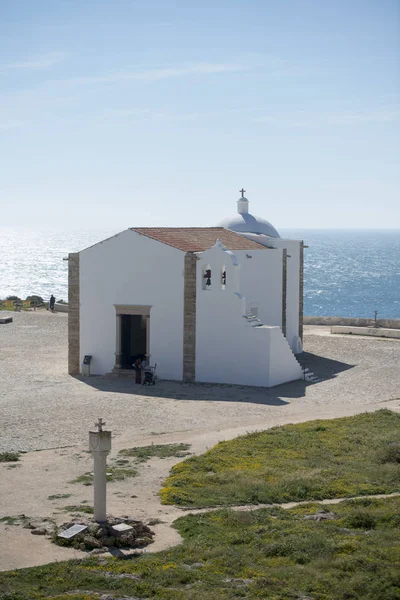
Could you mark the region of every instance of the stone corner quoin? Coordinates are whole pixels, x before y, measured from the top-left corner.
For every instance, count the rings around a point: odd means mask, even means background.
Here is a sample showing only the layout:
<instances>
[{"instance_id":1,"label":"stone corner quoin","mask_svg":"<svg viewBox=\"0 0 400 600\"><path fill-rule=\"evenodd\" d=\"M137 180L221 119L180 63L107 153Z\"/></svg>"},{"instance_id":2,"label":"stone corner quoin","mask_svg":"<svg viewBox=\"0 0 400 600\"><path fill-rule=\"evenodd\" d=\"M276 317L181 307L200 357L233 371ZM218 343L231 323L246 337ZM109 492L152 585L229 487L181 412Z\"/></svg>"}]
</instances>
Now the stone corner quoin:
<instances>
[{"instance_id":1,"label":"stone corner quoin","mask_svg":"<svg viewBox=\"0 0 400 600\"><path fill-rule=\"evenodd\" d=\"M185 256L184 267L184 321L183 344L183 382L195 382L195 376L196 342L196 267L197 259L194 253L188 251Z\"/></svg>"},{"instance_id":2,"label":"stone corner quoin","mask_svg":"<svg viewBox=\"0 0 400 600\"><path fill-rule=\"evenodd\" d=\"M68 373L72 375L79 374L80 370L79 360L80 350L80 288L79 281L80 277L79 260L79 253L70 253L68 263Z\"/></svg>"}]
</instances>

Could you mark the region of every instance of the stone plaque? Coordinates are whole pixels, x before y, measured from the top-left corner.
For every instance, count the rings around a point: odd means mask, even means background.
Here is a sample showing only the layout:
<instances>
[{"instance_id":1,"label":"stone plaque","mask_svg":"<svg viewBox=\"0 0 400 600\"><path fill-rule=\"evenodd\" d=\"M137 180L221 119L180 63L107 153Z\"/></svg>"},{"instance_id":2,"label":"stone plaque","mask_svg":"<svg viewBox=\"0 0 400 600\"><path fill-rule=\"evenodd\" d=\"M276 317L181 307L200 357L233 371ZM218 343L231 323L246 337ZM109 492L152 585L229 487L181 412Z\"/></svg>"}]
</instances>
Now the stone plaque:
<instances>
[{"instance_id":1,"label":"stone plaque","mask_svg":"<svg viewBox=\"0 0 400 600\"><path fill-rule=\"evenodd\" d=\"M77 524L69 528L58 534L58 537L66 539L70 539L74 537L76 535L84 531L89 527L82 525Z\"/></svg>"},{"instance_id":2,"label":"stone plaque","mask_svg":"<svg viewBox=\"0 0 400 600\"><path fill-rule=\"evenodd\" d=\"M132 530L134 528L133 527L125 523L119 523L121 524L114 525L112 528L113 532L114 532L117 534L119 534L127 532Z\"/></svg>"}]
</instances>

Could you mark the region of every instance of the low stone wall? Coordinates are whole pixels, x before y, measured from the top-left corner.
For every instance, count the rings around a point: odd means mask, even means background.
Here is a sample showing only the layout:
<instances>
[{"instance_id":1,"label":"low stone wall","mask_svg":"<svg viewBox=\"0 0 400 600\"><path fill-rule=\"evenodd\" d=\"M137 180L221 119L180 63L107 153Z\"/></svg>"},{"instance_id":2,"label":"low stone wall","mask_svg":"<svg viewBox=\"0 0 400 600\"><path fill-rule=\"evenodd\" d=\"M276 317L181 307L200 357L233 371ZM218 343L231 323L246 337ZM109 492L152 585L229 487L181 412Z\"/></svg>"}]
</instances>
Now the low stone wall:
<instances>
[{"instance_id":1,"label":"low stone wall","mask_svg":"<svg viewBox=\"0 0 400 600\"><path fill-rule=\"evenodd\" d=\"M400 329L396 329L379 327L363 327L341 326L331 326L331 334L339 334L358 335L378 337L393 338L400 339Z\"/></svg>"},{"instance_id":2,"label":"low stone wall","mask_svg":"<svg viewBox=\"0 0 400 600\"><path fill-rule=\"evenodd\" d=\"M304 325L323 325L327 326L338 325L348 326L369 327L374 327L375 323L374 319L337 317L322 317L324 316L310 317L304 316ZM392 329L400 329L400 319L377 319L376 326Z\"/></svg>"},{"instance_id":3,"label":"low stone wall","mask_svg":"<svg viewBox=\"0 0 400 600\"><path fill-rule=\"evenodd\" d=\"M56 312L68 312L68 304L62 304L64 303L58 304L60 303L55 303L54 310Z\"/></svg>"}]
</instances>

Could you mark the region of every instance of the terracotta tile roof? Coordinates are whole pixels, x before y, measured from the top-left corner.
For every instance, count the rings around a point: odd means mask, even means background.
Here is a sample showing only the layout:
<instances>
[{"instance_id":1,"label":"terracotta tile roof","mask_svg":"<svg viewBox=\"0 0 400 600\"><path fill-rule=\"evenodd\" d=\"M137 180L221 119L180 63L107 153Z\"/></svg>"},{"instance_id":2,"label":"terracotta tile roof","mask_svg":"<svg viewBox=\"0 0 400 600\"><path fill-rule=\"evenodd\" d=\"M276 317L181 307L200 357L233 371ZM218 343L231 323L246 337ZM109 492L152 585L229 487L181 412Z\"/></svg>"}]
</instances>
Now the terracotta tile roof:
<instances>
[{"instance_id":1,"label":"terracotta tile roof","mask_svg":"<svg viewBox=\"0 0 400 600\"><path fill-rule=\"evenodd\" d=\"M254 250L267 249L263 245L248 239L236 233L222 227L188 228L152 228L141 227L137 228L131 228L131 230L170 246L172 246L183 251L200 252L207 250L213 246L219 238L228 250Z\"/></svg>"}]
</instances>

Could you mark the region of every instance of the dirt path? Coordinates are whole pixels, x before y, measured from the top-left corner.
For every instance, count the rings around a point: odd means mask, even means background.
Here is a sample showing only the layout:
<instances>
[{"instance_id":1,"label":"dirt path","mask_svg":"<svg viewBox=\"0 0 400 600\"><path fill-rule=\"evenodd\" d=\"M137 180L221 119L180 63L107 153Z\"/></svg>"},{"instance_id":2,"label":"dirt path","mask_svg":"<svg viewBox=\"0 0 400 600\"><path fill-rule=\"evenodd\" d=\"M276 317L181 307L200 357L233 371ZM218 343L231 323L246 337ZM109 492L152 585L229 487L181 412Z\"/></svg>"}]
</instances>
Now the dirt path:
<instances>
[{"instance_id":1,"label":"dirt path","mask_svg":"<svg viewBox=\"0 0 400 600\"><path fill-rule=\"evenodd\" d=\"M60 524L68 520L68 513L62 508L68 505L92 504L93 487L70 482L76 477L92 470L92 460L85 447L72 447L23 454L19 463L0 464L2 481L1 492L1 517L18 515L50 517ZM184 514L197 514L211 509L183 510L177 507L160 504L158 492L171 467L182 459L178 458L159 459L154 458L140 465L138 476L108 484L108 513L120 516L128 515L146 522L156 519L162 522L152 527L156 534L154 543L146 551L155 552L169 548L181 542L179 534L171 526L174 520ZM222 430L174 433L158 435L133 436L129 432L113 439L113 449L109 458L109 463L116 458L119 450L129 447L183 442L191 444L190 452L199 455L222 440L227 440L246 433L288 423L304 422L312 419L348 416L360 412L356 406L337 406L333 408L317 407L310 413L305 411L279 414L265 422L260 422ZM51 544L47 538L34 536L26 529L0 522L0 571L44 564L54 561L87 556L83 553ZM384 406L400 411L400 401L394 401ZM364 410L373 411L382 407L382 402L367 406ZM262 506L236 506L235 510L251 510ZM322 501L327 504L341 501L342 499ZM290 508L298 503L289 503L280 506ZM64 498L54 498L55 495L69 495Z\"/></svg>"},{"instance_id":2,"label":"dirt path","mask_svg":"<svg viewBox=\"0 0 400 600\"><path fill-rule=\"evenodd\" d=\"M314 502L324 505L331 505L338 504L344 501L366 499L382 499L400 496L400 491L399 493L383 494L370 495L347 497L329 499L315 500L309 500L283 503L255 504L228 506L223 505L214 507L197 509L184 509L186 508L179 509L186 514L200 514L210 512L214 512L223 509L228 509L239 512L248 512L254 510L265 508L278 507L287 510L291 509L297 506L305 505Z\"/></svg>"}]
</instances>

